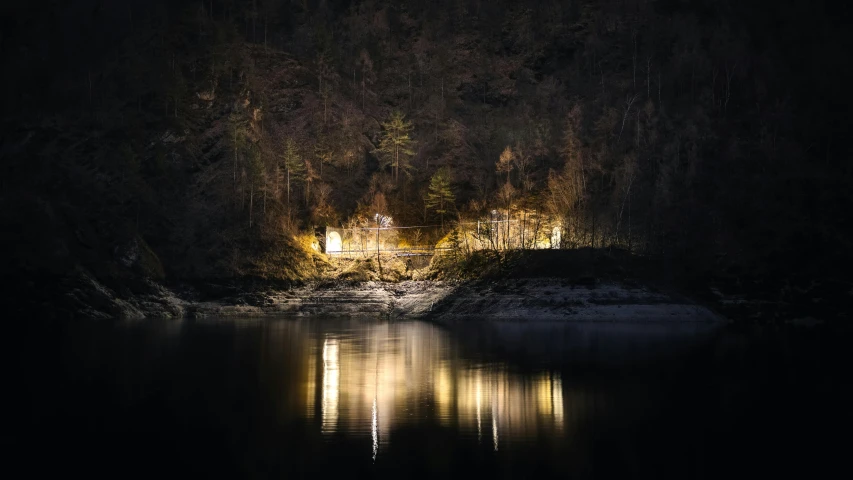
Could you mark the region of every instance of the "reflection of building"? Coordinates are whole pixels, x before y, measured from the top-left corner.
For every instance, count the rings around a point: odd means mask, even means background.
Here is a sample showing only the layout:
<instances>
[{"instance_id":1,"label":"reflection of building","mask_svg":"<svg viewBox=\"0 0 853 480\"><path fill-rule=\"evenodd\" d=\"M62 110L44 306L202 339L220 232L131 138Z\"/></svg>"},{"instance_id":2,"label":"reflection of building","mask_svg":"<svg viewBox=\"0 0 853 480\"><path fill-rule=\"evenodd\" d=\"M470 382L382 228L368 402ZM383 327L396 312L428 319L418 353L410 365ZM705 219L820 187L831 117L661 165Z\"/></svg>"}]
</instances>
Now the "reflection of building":
<instances>
[{"instance_id":1,"label":"reflection of building","mask_svg":"<svg viewBox=\"0 0 853 480\"><path fill-rule=\"evenodd\" d=\"M308 352L308 379L315 377L316 365L322 365L320 390L310 381L305 383L306 394L300 396L318 407L301 409L311 418L319 417L321 432L329 434L340 430L372 436L374 457L389 440L394 428L432 418L445 427L456 428L473 433L496 449L516 438L535 436L540 430L561 431L565 423L563 386L559 374L545 373L533 376L511 373L504 366L475 364L459 358L451 351L446 333L429 325L418 323L378 324L367 327L368 334L364 336L325 338Z\"/></svg>"},{"instance_id":2,"label":"reflection of building","mask_svg":"<svg viewBox=\"0 0 853 480\"><path fill-rule=\"evenodd\" d=\"M339 387L339 376L340 378L338 343L333 339L324 341L322 357L323 361L323 381L321 411L323 432L335 432L338 419Z\"/></svg>"}]
</instances>

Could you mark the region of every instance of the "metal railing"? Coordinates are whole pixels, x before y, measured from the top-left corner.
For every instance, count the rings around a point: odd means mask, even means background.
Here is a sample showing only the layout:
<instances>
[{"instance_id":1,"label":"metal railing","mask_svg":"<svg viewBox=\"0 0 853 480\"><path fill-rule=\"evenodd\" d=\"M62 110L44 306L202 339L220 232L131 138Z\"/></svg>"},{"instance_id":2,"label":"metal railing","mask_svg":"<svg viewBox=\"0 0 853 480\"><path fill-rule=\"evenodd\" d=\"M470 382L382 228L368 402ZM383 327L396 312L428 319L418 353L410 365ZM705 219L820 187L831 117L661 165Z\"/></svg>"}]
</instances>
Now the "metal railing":
<instances>
[{"instance_id":1,"label":"metal railing","mask_svg":"<svg viewBox=\"0 0 853 480\"><path fill-rule=\"evenodd\" d=\"M420 256L428 256L451 250L449 247L437 247L429 245L417 246L391 248L379 248L379 250L366 248L364 249L345 249L338 251L327 252L327 255L345 258L366 258L375 257L378 253L385 256L392 255L401 257Z\"/></svg>"}]
</instances>

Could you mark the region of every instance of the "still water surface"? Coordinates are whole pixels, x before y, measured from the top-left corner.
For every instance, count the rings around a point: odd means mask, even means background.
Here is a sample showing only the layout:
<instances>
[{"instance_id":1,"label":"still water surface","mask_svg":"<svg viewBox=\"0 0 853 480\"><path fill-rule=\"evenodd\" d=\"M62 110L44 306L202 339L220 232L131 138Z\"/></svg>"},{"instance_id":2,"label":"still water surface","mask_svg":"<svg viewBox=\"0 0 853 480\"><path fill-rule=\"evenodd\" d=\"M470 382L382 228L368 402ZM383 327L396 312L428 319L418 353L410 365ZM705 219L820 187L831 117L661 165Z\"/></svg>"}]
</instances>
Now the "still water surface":
<instances>
[{"instance_id":1,"label":"still water surface","mask_svg":"<svg viewBox=\"0 0 853 480\"><path fill-rule=\"evenodd\" d=\"M20 404L10 414L15 429L3 439L12 465L20 463L34 476L50 473L127 477L304 478L310 477L479 478L711 478L800 473L817 478L834 468L849 469L843 461L849 448L848 375L840 369L843 340L820 330L737 331L711 326L552 324L474 324L448 329L421 322L387 322L351 319L266 319L151 322L127 324L86 323L70 326L59 335L38 337L20 360Z\"/></svg>"}]
</instances>

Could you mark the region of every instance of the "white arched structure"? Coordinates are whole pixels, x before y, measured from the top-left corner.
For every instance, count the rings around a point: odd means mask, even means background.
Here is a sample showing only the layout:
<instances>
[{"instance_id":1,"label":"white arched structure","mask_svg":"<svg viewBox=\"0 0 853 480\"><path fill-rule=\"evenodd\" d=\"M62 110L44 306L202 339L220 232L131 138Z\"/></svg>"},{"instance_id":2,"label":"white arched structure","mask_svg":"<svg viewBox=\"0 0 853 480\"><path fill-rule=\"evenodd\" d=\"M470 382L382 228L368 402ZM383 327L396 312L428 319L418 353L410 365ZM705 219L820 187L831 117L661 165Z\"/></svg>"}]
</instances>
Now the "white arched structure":
<instances>
[{"instance_id":1,"label":"white arched structure","mask_svg":"<svg viewBox=\"0 0 853 480\"><path fill-rule=\"evenodd\" d=\"M340 253L342 249L342 240L339 232L332 231L327 234L326 243L326 253Z\"/></svg>"}]
</instances>

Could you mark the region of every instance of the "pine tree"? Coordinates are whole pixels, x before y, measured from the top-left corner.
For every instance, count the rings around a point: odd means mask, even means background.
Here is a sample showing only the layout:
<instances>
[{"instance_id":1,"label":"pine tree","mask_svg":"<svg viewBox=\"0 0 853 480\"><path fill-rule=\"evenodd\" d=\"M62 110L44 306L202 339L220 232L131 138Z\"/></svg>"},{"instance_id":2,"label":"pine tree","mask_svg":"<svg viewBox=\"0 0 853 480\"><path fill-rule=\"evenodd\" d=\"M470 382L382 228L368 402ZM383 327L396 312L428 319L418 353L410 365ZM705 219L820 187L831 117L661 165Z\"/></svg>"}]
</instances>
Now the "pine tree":
<instances>
[{"instance_id":1,"label":"pine tree","mask_svg":"<svg viewBox=\"0 0 853 480\"><path fill-rule=\"evenodd\" d=\"M398 111L394 111L387 122L381 123L384 130L377 152L381 155L384 167L391 165L395 183L399 182L399 173L401 168L407 170L411 167L407 159L414 154L412 147L414 142L409 135L412 129L412 123L405 120L404 115Z\"/></svg>"},{"instance_id":2,"label":"pine tree","mask_svg":"<svg viewBox=\"0 0 853 480\"><path fill-rule=\"evenodd\" d=\"M454 262L458 262L459 253L461 249L462 243L460 237L459 228L454 228L448 236L448 243Z\"/></svg>"},{"instance_id":3,"label":"pine tree","mask_svg":"<svg viewBox=\"0 0 853 480\"><path fill-rule=\"evenodd\" d=\"M331 163L334 155L328 136L320 134L314 146L314 154L319 170L318 178L322 179L323 175L323 168L324 164Z\"/></svg>"},{"instance_id":4,"label":"pine tree","mask_svg":"<svg viewBox=\"0 0 853 480\"><path fill-rule=\"evenodd\" d=\"M426 207L436 213L440 215L442 230L444 226L443 221L443 215L452 209L455 198L451 188L451 176L448 168L441 168L432 176L425 200Z\"/></svg>"}]
</instances>

